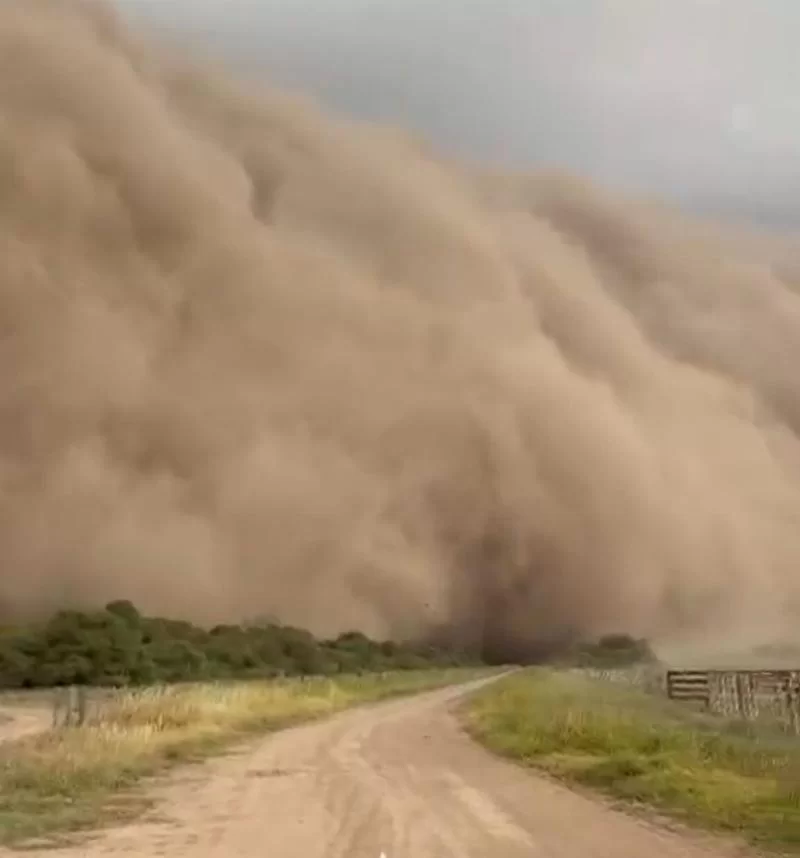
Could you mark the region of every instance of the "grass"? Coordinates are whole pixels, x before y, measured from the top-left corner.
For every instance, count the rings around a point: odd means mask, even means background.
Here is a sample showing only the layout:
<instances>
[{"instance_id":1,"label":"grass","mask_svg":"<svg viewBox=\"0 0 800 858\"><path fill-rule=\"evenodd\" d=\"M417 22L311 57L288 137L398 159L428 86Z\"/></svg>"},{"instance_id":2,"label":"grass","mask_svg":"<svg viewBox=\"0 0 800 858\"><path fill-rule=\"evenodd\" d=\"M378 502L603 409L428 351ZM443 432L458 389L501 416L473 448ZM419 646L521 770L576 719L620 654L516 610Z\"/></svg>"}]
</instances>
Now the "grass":
<instances>
[{"instance_id":1,"label":"grass","mask_svg":"<svg viewBox=\"0 0 800 858\"><path fill-rule=\"evenodd\" d=\"M765 727L716 720L639 689L595 681L579 675L535 669L504 678L476 694L468 703L464 716L470 733L492 750L565 780L589 786L612 796L658 809L686 822L743 836L753 843L786 852L800 852L800 740Z\"/></svg>"},{"instance_id":2,"label":"grass","mask_svg":"<svg viewBox=\"0 0 800 858\"><path fill-rule=\"evenodd\" d=\"M177 763L195 761L251 736L334 713L350 706L418 692L471 679L487 671L454 669L414 671L360 677L182 686L126 692L101 697L88 724L80 728L63 728L0 744L0 844L9 846L41 841L133 817L150 805L137 784Z\"/></svg>"}]
</instances>

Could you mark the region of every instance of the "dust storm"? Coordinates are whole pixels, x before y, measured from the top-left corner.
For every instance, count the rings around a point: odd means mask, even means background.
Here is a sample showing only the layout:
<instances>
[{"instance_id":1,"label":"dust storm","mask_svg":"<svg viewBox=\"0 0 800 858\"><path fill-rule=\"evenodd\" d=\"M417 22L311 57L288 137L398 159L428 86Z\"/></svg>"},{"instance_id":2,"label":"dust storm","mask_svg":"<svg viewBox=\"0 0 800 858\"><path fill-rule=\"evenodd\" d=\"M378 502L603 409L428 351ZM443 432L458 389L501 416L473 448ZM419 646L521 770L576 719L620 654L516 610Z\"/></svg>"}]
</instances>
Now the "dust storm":
<instances>
[{"instance_id":1,"label":"dust storm","mask_svg":"<svg viewBox=\"0 0 800 858\"><path fill-rule=\"evenodd\" d=\"M800 257L790 241L696 221L654 203L626 199L567 175L501 175L447 159L402 131L336 118L298 96L246 85L132 32L101 2L5 0L0 17L0 603L11 618L127 597L145 610L207 622L271 616L327 634L355 627L376 636L419 637L432 634L517 652L565 634L625 631L659 641L729 639L748 645L792 638L800 603Z\"/></svg>"}]
</instances>

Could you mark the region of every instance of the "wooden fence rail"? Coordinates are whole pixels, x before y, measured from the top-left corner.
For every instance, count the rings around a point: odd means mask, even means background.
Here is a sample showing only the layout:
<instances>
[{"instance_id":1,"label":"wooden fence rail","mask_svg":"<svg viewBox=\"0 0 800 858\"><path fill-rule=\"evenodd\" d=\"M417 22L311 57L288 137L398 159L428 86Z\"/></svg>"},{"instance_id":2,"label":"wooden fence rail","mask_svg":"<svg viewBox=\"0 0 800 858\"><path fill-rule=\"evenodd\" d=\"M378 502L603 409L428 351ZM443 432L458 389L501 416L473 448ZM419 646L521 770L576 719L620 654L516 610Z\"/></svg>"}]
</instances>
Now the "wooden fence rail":
<instances>
[{"instance_id":1,"label":"wooden fence rail","mask_svg":"<svg viewBox=\"0 0 800 858\"><path fill-rule=\"evenodd\" d=\"M579 671L600 680L636 685L652 692L659 692L678 702L698 705L708 712L726 717L750 720L766 719L781 726L788 731L800 736L800 670L675 670L659 671L652 667L610 670L584 669Z\"/></svg>"},{"instance_id":2,"label":"wooden fence rail","mask_svg":"<svg viewBox=\"0 0 800 858\"><path fill-rule=\"evenodd\" d=\"M766 716L784 723L787 728L800 736L800 670L746 670L728 671L724 670L692 671L668 670L666 676L666 693L673 700L699 703L710 712L730 717L740 717L750 721Z\"/></svg>"},{"instance_id":3,"label":"wooden fence rail","mask_svg":"<svg viewBox=\"0 0 800 858\"><path fill-rule=\"evenodd\" d=\"M709 671L684 671L668 670L666 676L666 691L670 699L688 702L698 702L708 707L711 700L711 684Z\"/></svg>"}]
</instances>

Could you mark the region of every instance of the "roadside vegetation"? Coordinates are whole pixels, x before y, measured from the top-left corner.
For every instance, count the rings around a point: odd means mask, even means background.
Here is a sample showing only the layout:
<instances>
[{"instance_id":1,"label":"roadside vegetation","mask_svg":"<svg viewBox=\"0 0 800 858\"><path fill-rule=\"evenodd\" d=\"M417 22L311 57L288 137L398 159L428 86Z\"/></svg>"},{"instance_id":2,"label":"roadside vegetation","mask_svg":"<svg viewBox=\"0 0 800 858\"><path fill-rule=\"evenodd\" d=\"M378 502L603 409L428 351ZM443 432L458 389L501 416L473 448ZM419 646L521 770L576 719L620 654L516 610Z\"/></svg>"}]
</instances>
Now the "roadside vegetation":
<instances>
[{"instance_id":1,"label":"roadside vegetation","mask_svg":"<svg viewBox=\"0 0 800 858\"><path fill-rule=\"evenodd\" d=\"M569 782L578 783L635 804L649 806L693 824L741 835L758 845L800 853L800 741L766 725L719 720L635 687L602 682L577 672L561 672L541 668L504 678L479 692L468 704L464 716L471 734L494 751Z\"/></svg>"},{"instance_id":2,"label":"roadside vegetation","mask_svg":"<svg viewBox=\"0 0 800 858\"><path fill-rule=\"evenodd\" d=\"M248 737L340 711L349 706L465 681L481 674L477 658L443 648L391 641L375 641L356 631L323 641L304 630L267 621L205 628L184 621L144 616L128 601L116 601L97 611L60 611L44 622L0 629L0 706L48 706L51 695L44 690L64 686L87 686L87 718L81 726L53 728L0 744L0 843L9 845L71 832L130 817L148 806L141 792L134 789L140 781L176 763L198 760ZM49 712L42 711L42 724L47 728Z\"/></svg>"},{"instance_id":3,"label":"roadside vegetation","mask_svg":"<svg viewBox=\"0 0 800 858\"><path fill-rule=\"evenodd\" d=\"M629 667L633 665L644 666L658 663L656 657L647 640L632 637L626 634L610 634L593 641L577 641L564 648L562 652L557 653L553 661L556 665L566 667L604 669L610 670Z\"/></svg>"},{"instance_id":4,"label":"roadside vegetation","mask_svg":"<svg viewBox=\"0 0 800 858\"><path fill-rule=\"evenodd\" d=\"M229 679L259 679L289 676L333 675L474 665L476 659L461 653L429 646L372 640L358 632L345 633L333 640L318 640L308 631L271 622L256 622L244 625L222 625L208 629L183 621L142 615L129 601L117 601L96 612L60 611L45 622L21 627L0 628L0 690L39 688L70 684L114 687Z\"/></svg>"},{"instance_id":5,"label":"roadside vegetation","mask_svg":"<svg viewBox=\"0 0 800 858\"><path fill-rule=\"evenodd\" d=\"M49 730L14 741L0 743L0 845L29 844L86 829L131 818L150 806L137 784L175 764L196 761L250 737L337 712L349 706L422 691L475 678L482 673L480 669L452 668L401 671L369 675L205 683L122 690L105 694L91 707L89 720L84 726Z\"/></svg>"}]
</instances>

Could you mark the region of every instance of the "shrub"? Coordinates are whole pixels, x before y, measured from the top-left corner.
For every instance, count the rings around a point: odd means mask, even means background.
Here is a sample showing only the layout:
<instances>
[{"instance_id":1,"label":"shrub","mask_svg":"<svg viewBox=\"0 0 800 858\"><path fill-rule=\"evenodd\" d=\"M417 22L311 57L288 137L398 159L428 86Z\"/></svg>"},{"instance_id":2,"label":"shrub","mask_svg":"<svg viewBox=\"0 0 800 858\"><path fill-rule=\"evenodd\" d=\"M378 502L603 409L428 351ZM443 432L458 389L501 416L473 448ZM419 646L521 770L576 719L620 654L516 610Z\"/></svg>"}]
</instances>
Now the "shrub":
<instances>
[{"instance_id":1,"label":"shrub","mask_svg":"<svg viewBox=\"0 0 800 858\"><path fill-rule=\"evenodd\" d=\"M142 615L131 602L118 599L99 611L59 611L43 624L6 631L0 638L0 688L42 687L75 684L121 686L194 681L210 679L259 678L295 675L325 675L406 670L476 663L456 653L430 647L420 648L397 642L376 642L359 632L348 632L331 641L321 641L305 630L270 622L243 626L227 624L207 629L185 621Z\"/></svg>"},{"instance_id":2,"label":"shrub","mask_svg":"<svg viewBox=\"0 0 800 858\"><path fill-rule=\"evenodd\" d=\"M593 642L581 642L570 648L562 660L571 666L584 667L607 668L622 667L630 665L655 662L656 658L647 641L643 639L638 639L626 634L609 634Z\"/></svg>"}]
</instances>

